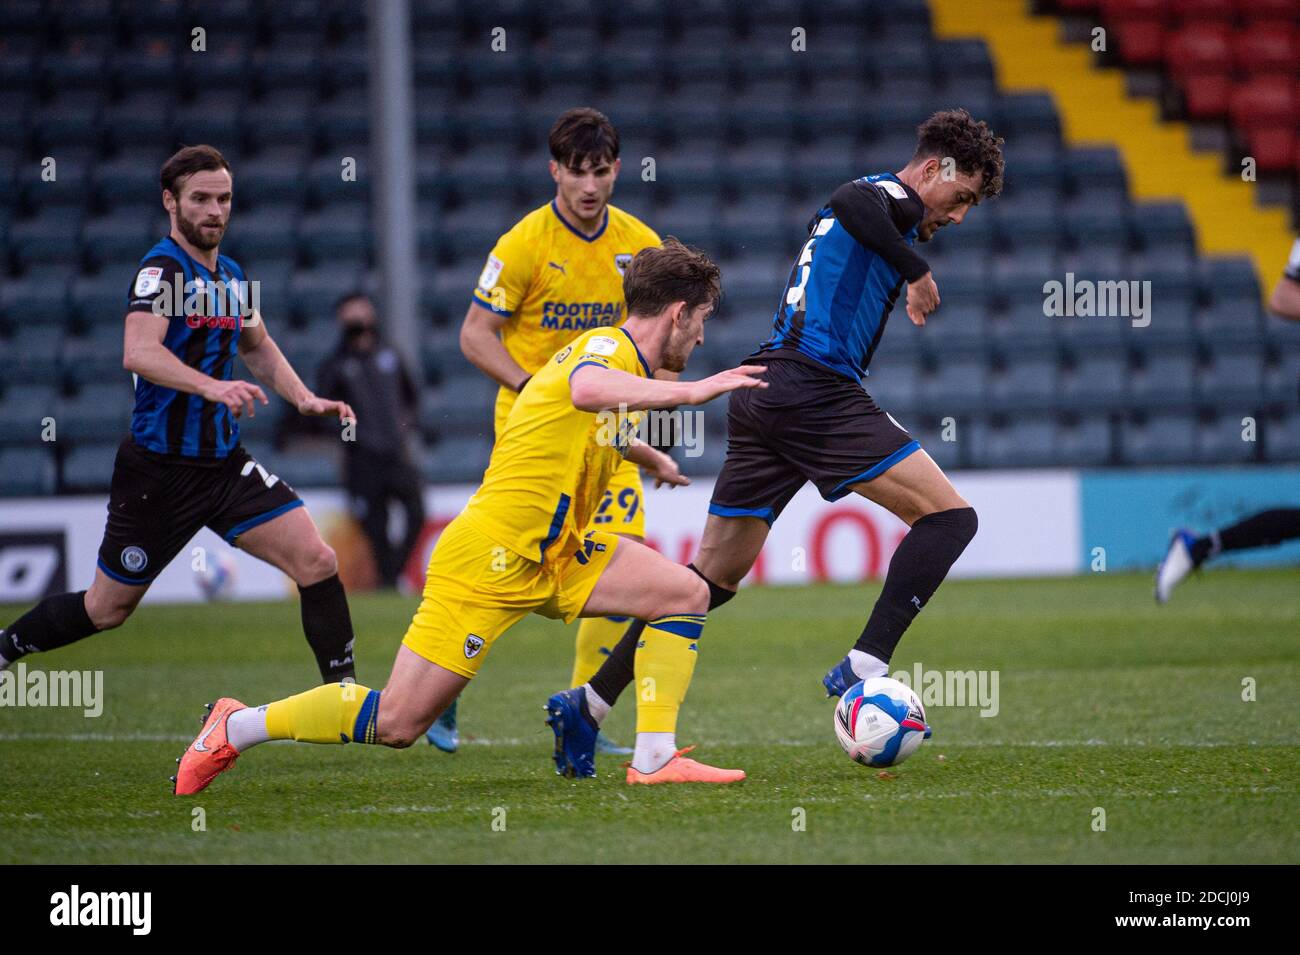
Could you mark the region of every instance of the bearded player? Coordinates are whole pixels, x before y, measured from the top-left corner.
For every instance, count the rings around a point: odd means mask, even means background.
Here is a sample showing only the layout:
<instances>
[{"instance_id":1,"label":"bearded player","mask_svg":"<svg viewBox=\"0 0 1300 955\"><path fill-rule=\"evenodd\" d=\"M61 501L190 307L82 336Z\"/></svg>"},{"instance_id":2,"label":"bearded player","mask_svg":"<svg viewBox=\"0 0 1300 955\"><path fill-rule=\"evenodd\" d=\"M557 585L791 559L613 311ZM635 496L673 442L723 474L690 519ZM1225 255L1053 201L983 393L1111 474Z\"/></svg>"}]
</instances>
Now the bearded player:
<instances>
[{"instance_id":1,"label":"bearded player","mask_svg":"<svg viewBox=\"0 0 1300 955\"><path fill-rule=\"evenodd\" d=\"M762 387L757 366L735 368L698 382L655 380L655 369L683 370L720 295L718 268L703 255L671 239L639 253L625 272L624 287L628 318L621 327L592 329L558 351L536 373L507 416L480 488L438 539L429 563L423 599L400 646L388 683L381 692L352 683L327 685L254 709L226 697L213 704L202 731L180 761L174 791L181 795L199 792L249 748L272 739L337 744L353 741L405 748L418 739L471 681L499 636L531 612L562 620L624 614L649 621L633 656L636 677L655 690L638 708L637 749L627 775L628 783L736 782L745 774L697 763L675 748L676 718L694 668L710 596L699 576L639 542L590 526L613 474L628 458L669 484L686 484L671 458L634 438L640 410L701 403L733 390Z\"/></svg>"},{"instance_id":2,"label":"bearded player","mask_svg":"<svg viewBox=\"0 0 1300 955\"><path fill-rule=\"evenodd\" d=\"M625 318L622 285L623 270L640 249L660 244L658 235L636 218L609 204L620 167L618 132L604 115L591 108L575 108L562 113L549 132L550 172L557 188L552 201L528 214L499 239L488 258L462 326L461 345L466 357L500 386L495 407L495 434L499 437L506 418L528 380L559 349L590 328L620 325ZM640 541L644 538L644 498L639 468L629 460L616 472L593 518L592 527ZM580 686L593 675L627 628L626 618L583 618L578 627L571 686ZM459 744L455 705L429 731L428 740L443 751L453 752ZM600 737L596 740L599 752L631 753Z\"/></svg>"},{"instance_id":3,"label":"bearded player","mask_svg":"<svg viewBox=\"0 0 1300 955\"><path fill-rule=\"evenodd\" d=\"M112 475L108 515L93 582L87 591L50 596L0 632L0 670L29 653L53 650L125 622L159 574L203 526L211 529L228 543L279 568L298 584L303 628L324 681L351 679L354 674L352 625L333 550L323 541L295 491L256 462L239 443L239 417L269 402L259 385L233 378L234 359L238 353L254 375L303 414L356 419L347 403L318 398L304 385L266 330L242 267L218 249L230 218L233 188L230 165L215 147L200 145L182 148L161 167L162 202L170 217L170 232L144 256L128 294L123 365L135 375L135 403L130 432L120 443Z\"/></svg>"},{"instance_id":4,"label":"bearded player","mask_svg":"<svg viewBox=\"0 0 1300 955\"><path fill-rule=\"evenodd\" d=\"M855 493L889 510L910 527L891 559L882 590L854 647L822 680L828 695L839 696L860 679L887 675L890 657L907 627L929 601L977 530L977 515L913 437L875 403L861 384L896 300L906 286L906 311L913 324L923 325L940 300L928 263L913 248L945 226L960 224L982 198L1000 194L1003 174L1002 140L962 109L936 112L918 127L918 142L912 158L901 171L868 176L842 185L815 215L774 318L773 333L746 362L767 367L768 390L737 393L729 398L727 458L715 486L699 550L691 567L710 590L710 610L731 599L756 560L773 522L799 489L810 480L828 502ZM589 753L599 720L634 676L629 664L642 628L637 620L587 685L556 694L547 704L589 714L589 720L568 719L562 744L574 753Z\"/></svg>"}]
</instances>

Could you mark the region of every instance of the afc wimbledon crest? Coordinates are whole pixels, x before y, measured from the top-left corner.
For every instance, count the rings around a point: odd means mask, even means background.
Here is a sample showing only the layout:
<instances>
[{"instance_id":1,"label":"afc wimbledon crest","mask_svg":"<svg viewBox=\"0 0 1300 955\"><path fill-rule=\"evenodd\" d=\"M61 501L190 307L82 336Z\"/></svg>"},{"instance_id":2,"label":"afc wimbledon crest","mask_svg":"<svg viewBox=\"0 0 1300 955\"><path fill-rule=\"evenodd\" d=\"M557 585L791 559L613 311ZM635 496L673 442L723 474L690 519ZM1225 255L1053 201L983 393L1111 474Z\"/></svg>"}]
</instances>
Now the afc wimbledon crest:
<instances>
[{"instance_id":1,"label":"afc wimbledon crest","mask_svg":"<svg viewBox=\"0 0 1300 955\"><path fill-rule=\"evenodd\" d=\"M615 266L620 275L624 275L626 269L630 264L633 258L633 254L628 253L615 254Z\"/></svg>"}]
</instances>

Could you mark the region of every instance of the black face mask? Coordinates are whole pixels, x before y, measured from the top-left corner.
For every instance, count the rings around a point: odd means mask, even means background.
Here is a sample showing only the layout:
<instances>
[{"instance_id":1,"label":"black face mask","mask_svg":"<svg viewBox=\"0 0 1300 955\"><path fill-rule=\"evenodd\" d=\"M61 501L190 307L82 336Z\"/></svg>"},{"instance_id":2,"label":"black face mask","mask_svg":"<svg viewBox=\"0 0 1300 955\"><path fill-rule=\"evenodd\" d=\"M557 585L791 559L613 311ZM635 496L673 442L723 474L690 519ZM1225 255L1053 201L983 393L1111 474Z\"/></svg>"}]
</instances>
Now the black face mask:
<instances>
[{"instance_id":1,"label":"black face mask","mask_svg":"<svg viewBox=\"0 0 1300 955\"><path fill-rule=\"evenodd\" d=\"M346 341L351 342L355 342L372 329L368 326L359 324L349 324L344 326L343 331L343 336Z\"/></svg>"}]
</instances>

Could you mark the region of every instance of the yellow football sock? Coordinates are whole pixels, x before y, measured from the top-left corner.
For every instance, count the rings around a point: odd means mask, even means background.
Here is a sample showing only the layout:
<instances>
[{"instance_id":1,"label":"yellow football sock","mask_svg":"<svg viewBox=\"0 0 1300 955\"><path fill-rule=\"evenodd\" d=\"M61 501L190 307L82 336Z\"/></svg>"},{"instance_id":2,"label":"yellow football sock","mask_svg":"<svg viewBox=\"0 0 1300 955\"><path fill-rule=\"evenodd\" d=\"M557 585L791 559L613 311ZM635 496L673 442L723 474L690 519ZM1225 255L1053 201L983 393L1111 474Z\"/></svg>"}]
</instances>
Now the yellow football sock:
<instances>
[{"instance_id":1,"label":"yellow football sock","mask_svg":"<svg viewBox=\"0 0 1300 955\"><path fill-rule=\"evenodd\" d=\"M634 672L637 691L637 733L675 733L677 717L691 680L698 655L698 642L705 620L704 614L676 614L664 616L648 622L637 648L634 661Z\"/></svg>"},{"instance_id":2,"label":"yellow football sock","mask_svg":"<svg viewBox=\"0 0 1300 955\"><path fill-rule=\"evenodd\" d=\"M626 631L632 618L626 617L593 617L581 619L576 639L574 666L570 686L580 687L591 679Z\"/></svg>"},{"instance_id":3,"label":"yellow football sock","mask_svg":"<svg viewBox=\"0 0 1300 955\"><path fill-rule=\"evenodd\" d=\"M269 739L288 739L317 743L376 742L376 730L380 692L354 683L347 682L326 684L268 705L266 711L266 726Z\"/></svg>"}]
</instances>

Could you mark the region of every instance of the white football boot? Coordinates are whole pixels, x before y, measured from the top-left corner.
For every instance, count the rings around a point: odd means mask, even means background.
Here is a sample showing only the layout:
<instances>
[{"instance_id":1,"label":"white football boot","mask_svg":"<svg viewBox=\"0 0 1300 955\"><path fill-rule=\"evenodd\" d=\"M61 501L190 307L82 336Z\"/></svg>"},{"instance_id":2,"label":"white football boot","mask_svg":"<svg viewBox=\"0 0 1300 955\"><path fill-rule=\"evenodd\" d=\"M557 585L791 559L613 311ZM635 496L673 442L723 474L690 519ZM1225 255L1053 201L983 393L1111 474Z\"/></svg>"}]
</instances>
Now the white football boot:
<instances>
[{"instance_id":1,"label":"white football boot","mask_svg":"<svg viewBox=\"0 0 1300 955\"><path fill-rule=\"evenodd\" d=\"M1174 588L1178 584L1199 565L1192 556L1192 548L1196 540L1195 535L1185 529L1178 529L1172 537L1166 555L1157 568L1155 586L1155 599L1160 604L1167 603Z\"/></svg>"}]
</instances>

